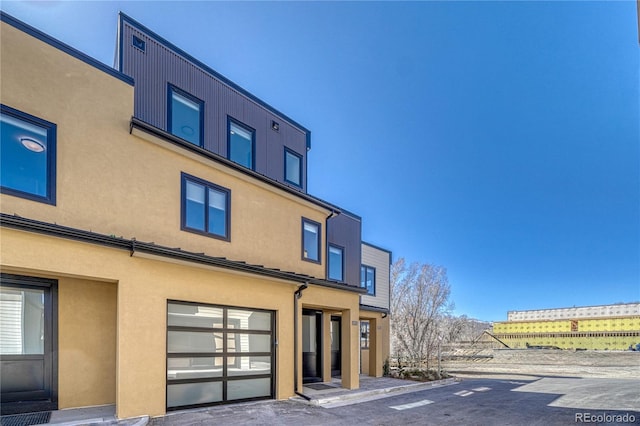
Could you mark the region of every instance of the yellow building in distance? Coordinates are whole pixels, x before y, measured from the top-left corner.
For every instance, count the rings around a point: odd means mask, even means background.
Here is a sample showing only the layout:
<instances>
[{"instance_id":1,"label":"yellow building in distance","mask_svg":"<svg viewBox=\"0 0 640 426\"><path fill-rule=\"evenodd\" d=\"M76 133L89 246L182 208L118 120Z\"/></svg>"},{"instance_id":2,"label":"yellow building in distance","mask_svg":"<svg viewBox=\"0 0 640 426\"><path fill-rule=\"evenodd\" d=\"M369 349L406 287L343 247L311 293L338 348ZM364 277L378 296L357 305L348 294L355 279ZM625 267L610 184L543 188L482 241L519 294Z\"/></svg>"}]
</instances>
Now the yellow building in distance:
<instances>
[{"instance_id":1,"label":"yellow building in distance","mask_svg":"<svg viewBox=\"0 0 640 426\"><path fill-rule=\"evenodd\" d=\"M509 311L507 321L493 323L493 334L505 344L511 348L524 348L528 346L550 346L565 349L618 350L626 350L631 346L635 348L640 342L640 303L625 303L620 304L580 307L519 311Z\"/></svg>"}]
</instances>

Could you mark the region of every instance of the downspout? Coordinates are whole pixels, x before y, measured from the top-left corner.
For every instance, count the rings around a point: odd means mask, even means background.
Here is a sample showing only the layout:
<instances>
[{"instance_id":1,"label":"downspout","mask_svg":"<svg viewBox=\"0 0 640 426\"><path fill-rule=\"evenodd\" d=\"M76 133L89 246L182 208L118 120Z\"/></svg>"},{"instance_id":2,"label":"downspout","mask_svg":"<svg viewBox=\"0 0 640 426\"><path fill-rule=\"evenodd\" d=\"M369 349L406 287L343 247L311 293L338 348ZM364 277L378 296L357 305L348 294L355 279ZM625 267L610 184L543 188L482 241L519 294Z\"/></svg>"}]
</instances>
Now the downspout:
<instances>
[{"instance_id":1,"label":"downspout","mask_svg":"<svg viewBox=\"0 0 640 426\"><path fill-rule=\"evenodd\" d=\"M308 401L312 399L298 390L298 372L299 368L298 349L298 330L299 326L298 307L298 301L302 296L303 291L308 288L308 282L304 282L294 293L294 393ZM328 233L328 220L338 214L332 209L330 213L325 220L325 244L327 243Z\"/></svg>"},{"instance_id":2,"label":"downspout","mask_svg":"<svg viewBox=\"0 0 640 426\"><path fill-rule=\"evenodd\" d=\"M332 208L330 214L326 217L325 222L325 249L328 250L328 247L327 249L329 243L328 239L329 235L329 220L334 217L338 215L340 213L336 213Z\"/></svg>"},{"instance_id":3,"label":"downspout","mask_svg":"<svg viewBox=\"0 0 640 426\"><path fill-rule=\"evenodd\" d=\"M309 401L312 399L308 396L298 391L298 349L297 351L298 343L298 325L299 321L298 312L298 299L302 298L302 293L308 286L308 282L298 287L298 288L294 293L294 360L294 393L304 398L305 400Z\"/></svg>"},{"instance_id":4,"label":"downspout","mask_svg":"<svg viewBox=\"0 0 640 426\"><path fill-rule=\"evenodd\" d=\"M336 213L334 209L331 209L331 210L330 214L326 217L325 222L325 236L324 253L326 257L326 259L328 259L329 253L328 254L329 246L329 220L334 217L338 215L340 213ZM328 270L328 266L329 264L327 260L326 264L325 273L328 279L329 272Z\"/></svg>"}]
</instances>

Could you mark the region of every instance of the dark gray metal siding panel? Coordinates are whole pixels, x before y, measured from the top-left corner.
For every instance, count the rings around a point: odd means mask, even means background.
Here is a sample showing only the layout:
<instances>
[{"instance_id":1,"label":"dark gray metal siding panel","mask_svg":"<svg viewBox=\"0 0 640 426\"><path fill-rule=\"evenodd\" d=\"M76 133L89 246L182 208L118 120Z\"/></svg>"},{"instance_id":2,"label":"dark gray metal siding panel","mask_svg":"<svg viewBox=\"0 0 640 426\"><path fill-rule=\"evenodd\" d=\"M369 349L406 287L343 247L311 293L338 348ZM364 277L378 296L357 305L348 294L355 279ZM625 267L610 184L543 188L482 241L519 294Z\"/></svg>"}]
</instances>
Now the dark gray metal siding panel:
<instances>
[{"instance_id":1,"label":"dark gray metal siding panel","mask_svg":"<svg viewBox=\"0 0 640 426\"><path fill-rule=\"evenodd\" d=\"M268 175L282 175L284 179L284 157L285 147L294 152L306 158L306 151L300 147L305 147L301 136L305 135L299 131L299 130L283 124L279 122L278 117L273 116L268 119L268 125L270 129L272 119L280 123L280 128L278 132L271 130L269 132L267 156L267 169ZM306 169L303 159L302 169L303 177L301 181L302 187L306 189L304 177ZM287 185L295 188L296 186L285 182Z\"/></svg>"},{"instance_id":2,"label":"dark gray metal siding panel","mask_svg":"<svg viewBox=\"0 0 640 426\"><path fill-rule=\"evenodd\" d=\"M227 118L232 117L256 130L256 171L280 182L284 183L284 145L303 156L303 191L306 191L306 132L221 81L145 33L125 21L121 30L123 39L122 58L122 72L135 80L135 92L134 113L136 117L160 129L167 130L167 92L169 83L204 101L204 148L226 157L227 153ZM146 43L145 52L133 47L131 41L134 34ZM280 124L280 133L271 130L272 119Z\"/></svg>"},{"instance_id":3,"label":"dark gray metal siding panel","mask_svg":"<svg viewBox=\"0 0 640 426\"><path fill-rule=\"evenodd\" d=\"M222 96L220 97L223 102L220 107L221 111L218 122L219 136L219 143L221 147L220 154L226 157L228 156L227 143L228 143L227 126L227 122L229 117L233 118L252 127L251 124L246 122L244 115L244 106L242 100L234 90L221 90Z\"/></svg>"},{"instance_id":4,"label":"dark gray metal siding panel","mask_svg":"<svg viewBox=\"0 0 640 426\"><path fill-rule=\"evenodd\" d=\"M355 286L360 286L361 246L361 221L346 214L341 214L331 218L327 222L327 238L328 244L335 244L344 248L345 266L345 282L350 285Z\"/></svg>"},{"instance_id":5,"label":"dark gray metal siding panel","mask_svg":"<svg viewBox=\"0 0 640 426\"><path fill-rule=\"evenodd\" d=\"M272 114L266 116L268 129L266 133L267 148L265 151L265 175L272 176L280 174L284 175L284 166L283 162L284 150L284 137L283 137L286 127L281 127L277 132L271 129L271 122L275 121L280 124L279 118Z\"/></svg>"},{"instance_id":6,"label":"dark gray metal siding panel","mask_svg":"<svg viewBox=\"0 0 640 426\"><path fill-rule=\"evenodd\" d=\"M278 154L280 158L279 163L279 167L284 171L284 149L285 145L287 148L303 157L302 166L302 174L301 185L306 190L306 160L307 156L306 145L306 135L298 129L291 126L285 126L283 134L283 146L277 147L281 149Z\"/></svg>"}]
</instances>

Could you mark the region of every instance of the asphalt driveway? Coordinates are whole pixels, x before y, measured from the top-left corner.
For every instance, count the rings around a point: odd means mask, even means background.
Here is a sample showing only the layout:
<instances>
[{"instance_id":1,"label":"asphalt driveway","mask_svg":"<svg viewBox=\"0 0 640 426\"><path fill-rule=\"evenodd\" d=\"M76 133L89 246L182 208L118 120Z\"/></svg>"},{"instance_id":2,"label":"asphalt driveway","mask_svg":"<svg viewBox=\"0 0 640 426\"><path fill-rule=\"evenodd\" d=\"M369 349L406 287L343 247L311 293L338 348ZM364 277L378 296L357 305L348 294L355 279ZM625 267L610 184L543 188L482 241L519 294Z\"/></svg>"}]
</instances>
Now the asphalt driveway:
<instances>
[{"instance_id":1,"label":"asphalt driveway","mask_svg":"<svg viewBox=\"0 0 640 426\"><path fill-rule=\"evenodd\" d=\"M572 425L580 423L615 424L640 424L640 381L619 379L571 379L551 377L530 377L518 379L496 377L489 379L466 379L456 384L381 398L375 398L349 401L345 404L331 408L311 405L297 401L269 401L257 403L229 405L170 414L163 417L151 419L151 425L209 425L213 424L240 425L448 425Z\"/></svg>"}]
</instances>

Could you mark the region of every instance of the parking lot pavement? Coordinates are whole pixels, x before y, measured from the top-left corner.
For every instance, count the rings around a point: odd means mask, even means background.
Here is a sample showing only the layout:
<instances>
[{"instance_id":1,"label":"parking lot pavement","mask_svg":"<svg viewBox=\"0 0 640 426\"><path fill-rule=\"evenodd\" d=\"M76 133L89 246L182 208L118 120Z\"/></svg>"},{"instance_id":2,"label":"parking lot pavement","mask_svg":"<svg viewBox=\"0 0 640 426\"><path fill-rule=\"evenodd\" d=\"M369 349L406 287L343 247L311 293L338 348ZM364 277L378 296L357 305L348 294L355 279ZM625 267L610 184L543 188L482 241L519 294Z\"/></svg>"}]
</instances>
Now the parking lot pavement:
<instances>
[{"instance_id":1,"label":"parking lot pavement","mask_svg":"<svg viewBox=\"0 0 640 426\"><path fill-rule=\"evenodd\" d=\"M229 425L456 425L519 425L523 424L544 426L555 425L571 425L596 419L601 424L613 425L640 424L640 409L637 405L637 397L638 381L625 381L601 379L579 383L569 379L547 378L534 378L527 380L512 380L501 378L487 379L467 379L455 385L438 387L399 394L391 397L330 408L294 401L270 401L248 404L239 404L170 414L166 416L152 419L150 424L163 426L224 424ZM600 405L592 405L591 392L603 401Z\"/></svg>"},{"instance_id":2,"label":"parking lot pavement","mask_svg":"<svg viewBox=\"0 0 640 426\"><path fill-rule=\"evenodd\" d=\"M311 426L318 425L334 425L341 424L341 415L321 407L295 401L287 400L285 401L269 401L213 407L208 409L190 410L168 414L162 417L152 418L149 424L157 426L225 425L307 425Z\"/></svg>"},{"instance_id":3,"label":"parking lot pavement","mask_svg":"<svg viewBox=\"0 0 640 426\"><path fill-rule=\"evenodd\" d=\"M546 377L513 390L520 392L528 392L558 394L562 395L552 402L549 406L559 407L597 410L640 411L640 380L631 379L570 378L556 378Z\"/></svg>"},{"instance_id":4,"label":"parking lot pavement","mask_svg":"<svg viewBox=\"0 0 640 426\"><path fill-rule=\"evenodd\" d=\"M467 379L454 386L399 396L375 403L364 403L353 406L332 410L358 424L375 425L497 425L573 425L581 423L592 423L612 425L640 424L640 409L634 405L640 388L640 382L627 381L621 385L617 380L605 380L589 385L585 383L575 388L571 381L543 382L546 378L533 378L528 380L495 379ZM572 388L587 393L591 390L601 395L608 394L605 400L609 402L596 408L578 402L581 395L572 395ZM569 408L562 400L568 394L575 403ZM614 409L614 405L621 408L629 406L636 409ZM537 388L533 387L539 382L543 383ZM624 391L620 392L620 386L624 386ZM529 386L535 391L528 391ZM617 405L612 404L617 400Z\"/></svg>"}]
</instances>

